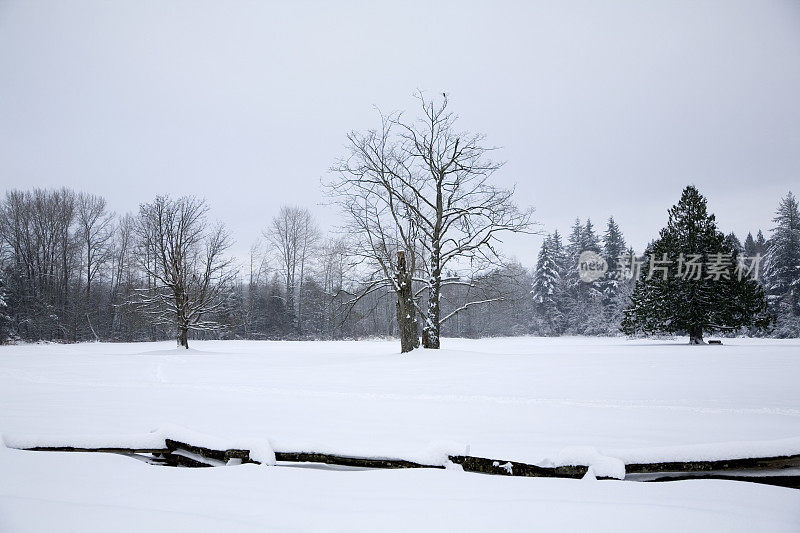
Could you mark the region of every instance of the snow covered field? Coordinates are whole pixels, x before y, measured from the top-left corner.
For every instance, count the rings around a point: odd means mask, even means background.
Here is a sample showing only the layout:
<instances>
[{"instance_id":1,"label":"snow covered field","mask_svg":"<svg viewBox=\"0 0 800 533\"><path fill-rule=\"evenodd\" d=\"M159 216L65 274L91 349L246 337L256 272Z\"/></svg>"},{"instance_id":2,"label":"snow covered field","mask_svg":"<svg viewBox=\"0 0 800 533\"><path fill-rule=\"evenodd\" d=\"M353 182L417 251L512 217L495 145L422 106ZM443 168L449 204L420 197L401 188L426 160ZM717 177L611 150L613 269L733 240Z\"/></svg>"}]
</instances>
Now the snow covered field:
<instances>
[{"instance_id":1,"label":"snow covered field","mask_svg":"<svg viewBox=\"0 0 800 533\"><path fill-rule=\"evenodd\" d=\"M222 439L268 441L273 448L415 458L428 457L439 449L468 450L474 455L538 463L553 461L575 446L587 446L627 462L674 458L762 454L800 447L800 341L728 339L725 346L691 347L675 342L580 338L515 338L475 340L446 339L440 352L420 350L400 357L398 342L193 342L190 352L174 350L173 343L0 346L0 432L8 441L66 436L100 440L119 435L143 435L164 424L175 424ZM0 448L0 531L432 531L641 531L800 531L800 491L756 484L709 480L651 483L501 477L442 470L346 471L331 468L243 466L207 469L161 468L116 455L28 452Z\"/></svg>"}]
</instances>

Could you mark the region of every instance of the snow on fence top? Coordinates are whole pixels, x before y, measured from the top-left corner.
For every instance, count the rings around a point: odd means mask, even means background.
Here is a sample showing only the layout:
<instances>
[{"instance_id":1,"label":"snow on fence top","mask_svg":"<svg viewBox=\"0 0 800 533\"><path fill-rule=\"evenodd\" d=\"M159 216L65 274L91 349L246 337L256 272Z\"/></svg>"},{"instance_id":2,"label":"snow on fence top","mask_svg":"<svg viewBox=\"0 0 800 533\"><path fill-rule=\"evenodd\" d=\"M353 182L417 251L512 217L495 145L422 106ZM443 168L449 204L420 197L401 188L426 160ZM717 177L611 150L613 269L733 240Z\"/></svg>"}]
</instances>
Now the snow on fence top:
<instances>
[{"instance_id":1,"label":"snow on fence top","mask_svg":"<svg viewBox=\"0 0 800 533\"><path fill-rule=\"evenodd\" d=\"M367 460L405 461L423 466L442 467L453 467L452 459L469 457L469 448L453 442L435 442L423 451L396 454L392 457L365 453L361 450L332 449L322 446L305 449L282 450L279 446L275 451L270 440L225 438L201 433L176 425L166 424L144 435L97 435L66 436L18 435L0 437L0 442L9 448L24 449L50 449L63 448L100 451L121 450L156 451L165 449L167 439L215 450L248 450L251 460L271 466L276 463L275 452L301 454L328 454L343 457L355 457ZM732 460L800 456L800 437L780 440L722 443L661 448L619 450L612 458L591 447L581 446L564 448L553 458L543 457L532 466L544 468L572 466L590 467L594 476L619 479L625 478L625 465Z\"/></svg>"}]
</instances>

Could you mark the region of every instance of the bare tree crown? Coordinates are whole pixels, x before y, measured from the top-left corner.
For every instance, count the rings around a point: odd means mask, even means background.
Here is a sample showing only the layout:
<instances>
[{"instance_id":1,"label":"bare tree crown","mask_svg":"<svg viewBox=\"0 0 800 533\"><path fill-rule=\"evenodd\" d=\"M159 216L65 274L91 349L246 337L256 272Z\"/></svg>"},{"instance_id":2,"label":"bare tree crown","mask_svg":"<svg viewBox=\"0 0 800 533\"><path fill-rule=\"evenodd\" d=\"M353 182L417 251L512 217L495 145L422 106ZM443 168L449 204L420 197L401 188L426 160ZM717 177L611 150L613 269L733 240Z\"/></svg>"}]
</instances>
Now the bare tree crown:
<instances>
[{"instance_id":1,"label":"bare tree crown","mask_svg":"<svg viewBox=\"0 0 800 533\"><path fill-rule=\"evenodd\" d=\"M347 218L346 229L357 238L355 247L366 261L377 266L376 280L367 290L389 285L396 292L401 290L395 274L398 268L397 252L403 251L404 265L424 287L415 296L427 293L428 305L426 310L414 299L416 308L425 317L430 347L438 347L439 326L455 314L440 318L439 307L442 286L450 282L462 283L458 276L442 277L445 269L465 268L473 275L501 260L497 245L503 233L530 232L532 227L532 209L520 210L513 201L514 190L497 187L490 183L490 177L503 166L488 157L494 148L484 146L484 135L461 132L456 129L457 116L448 110L448 99L445 93L441 101L429 100L421 93L416 94L423 113L417 121L407 121L401 113L381 114L381 128L361 133L352 131L348 136L350 154L333 168L335 178L326 183L327 192L342 209Z\"/></svg>"},{"instance_id":2,"label":"bare tree crown","mask_svg":"<svg viewBox=\"0 0 800 533\"><path fill-rule=\"evenodd\" d=\"M188 347L186 336L189 330L198 331L216 329L219 324L206 318L224 305L224 295L235 273L231 268L232 259L223 256L230 245L230 239L223 225L208 226L207 217L208 209L204 201L191 197L182 197L174 200L160 195L151 203L140 206L137 230L140 250L138 254L141 268L152 281L148 288L141 291L139 303L158 323L176 323L178 331L178 341L181 346Z\"/></svg>"}]
</instances>

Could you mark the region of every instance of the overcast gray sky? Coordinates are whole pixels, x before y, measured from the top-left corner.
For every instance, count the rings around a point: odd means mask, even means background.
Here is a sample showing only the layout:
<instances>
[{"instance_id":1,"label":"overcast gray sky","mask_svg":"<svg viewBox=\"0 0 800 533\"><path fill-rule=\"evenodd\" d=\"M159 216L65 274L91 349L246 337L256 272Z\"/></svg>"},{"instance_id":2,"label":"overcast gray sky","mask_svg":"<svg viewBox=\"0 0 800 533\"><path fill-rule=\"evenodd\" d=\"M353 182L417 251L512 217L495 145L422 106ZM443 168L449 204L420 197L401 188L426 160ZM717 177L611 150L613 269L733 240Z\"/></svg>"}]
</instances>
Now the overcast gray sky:
<instances>
[{"instance_id":1,"label":"overcast gray sky","mask_svg":"<svg viewBox=\"0 0 800 533\"><path fill-rule=\"evenodd\" d=\"M724 232L768 229L779 198L800 183L800 1L457 2L322 3L0 0L0 186L10 188L69 186L105 196L116 212L132 211L158 193L193 194L207 198L215 216L232 228L241 257L282 203L309 206L325 226L337 223L336 211L322 205L319 180L344 149L346 132L377 125L374 108L415 110L414 89L448 93L465 129L484 132L507 164L496 177L499 185L517 184L517 202L534 206L544 229L567 231L575 216L590 217L598 227L613 213L631 244L640 250L665 223L667 208L677 201L682 187L693 182L707 196ZM508 241L507 251L532 265L541 240L533 236Z\"/></svg>"}]
</instances>

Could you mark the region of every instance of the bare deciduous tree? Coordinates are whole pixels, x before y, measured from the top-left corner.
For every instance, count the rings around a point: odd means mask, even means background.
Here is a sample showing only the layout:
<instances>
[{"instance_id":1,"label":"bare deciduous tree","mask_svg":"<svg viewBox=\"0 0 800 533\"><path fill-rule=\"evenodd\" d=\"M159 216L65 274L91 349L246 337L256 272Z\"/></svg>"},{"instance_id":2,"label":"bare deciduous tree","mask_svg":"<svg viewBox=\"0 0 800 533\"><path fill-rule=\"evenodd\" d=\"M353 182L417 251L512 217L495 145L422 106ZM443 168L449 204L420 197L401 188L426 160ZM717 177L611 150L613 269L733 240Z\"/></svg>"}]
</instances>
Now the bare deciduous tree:
<instances>
[{"instance_id":1,"label":"bare deciduous tree","mask_svg":"<svg viewBox=\"0 0 800 533\"><path fill-rule=\"evenodd\" d=\"M337 328L336 319L342 307L342 299L348 295L346 286L348 282L347 278L356 266L356 261L347 239L340 237L326 241L321 248L319 267L319 272L321 287L324 293L323 309L322 310L325 328L327 331L336 332L336 336L340 336L340 328Z\"/></svg>"},{"instance_id":2,"label":"bare deciduous tree","mask_svg":"<svg viewBox=\"0 0 800 533\"><path fill-rule=\"evenodd\" d=\"M416 215L405 203L414 201L414 189L398 176L405 175L410 162L406 154L398 150L395 144L392 127L395 117L381 115L381 128L363 133L351 132L348 136L350 155L332 168L335 178L326 184L326 192L345 214L344 231L351 237L353 253L371 270L367 272L368 280L349 303L353 306L376 291L388 291L396 296L396 315L402 354L419 347L419 337L417 331L417 308L413 292L413 277L419 257L419 226Z\"/></svg>"},{"instance_id":3,"label":"bare deciduous tree","mask_svg":"<svg viewBox=\"0 0 800 533\"><path fill-rule=\"evenodd\" d=\"M83 307L81 315L85 316L87 324L96 341L100 339L92 323L93 319L90 315L90 310L94 307L91 302L92 282L109 259L112 252L110 245L111 241L114 215L106 211L106 200L102 197L86 193L79 193L76 198L77 243L81 251L81 260L86 282Z\"/></svg>"},{"instance_id":4,"label":"bare deciduous tree","mask_svg":"<svg viewBox=\"0 0 800 533\"><path fill-rule=\"evenodd\" d=\"M273 218L268 228L263 231L264 236L272 246L278 261L280 271L285 282L286 300L286 308L295 312L295 327L298 334L302 333L303 316L302 299L297 296L302 293L306 269L310 261L312 252L319 241L320 235L319 229L310 212L304 208L284 206L280 210L279 214Z\"/></svg>"},{"instance_id":5,"label":"bare deciduous tree","mask_svg":"<svg viewBox=\"0 0 800 533\"><path fill-rule=\"evenodd\" d=\"M469 263L472 267L495 263L499 256L495 246L502 232L528 232L531 226L532 208L521 212L513 201L514 190L495 187L489 183L489 178L503 165L487 158L492 149L483 145L484 135L457 131L456 126L457 116L448 110L448 99L445 93L440 103L426 99L421 92L416 95L424 112L422 118L410 124L395 120L402 131L402 149L408 156L412 166L403 174L398 174L398 179L415 192L413 198L402 197L402 201L420 222L420 228L425 237L421 241L427 253L427 275L428 306L422 344L427 348L440 348L440 325L454 315L440 317L440 303L444 268Z\"/></svg>"},{"instance_id":6,"label":"bare deciduous tree","mask_svg":"<svg viewBox=\"0 0 800 533\"><path fill-rule=\"evenodd\" d=\"M440 348L440 326L456 314L441 317L440 303L443 285L468 283L482 269L498 263L499 255L495 245L503 232L530 232L532 210L519 210L513 201L513 189L502 189L490 184L489 179L502 165L487 158L492 148L483 146L484 135L456 131L456 116L447 109L448 101L446 94L438 104L417 93L423 113L421 119L408 123L399 113L382 118L382 128L362 134L350 133L350 157L335 167L338 178L327 186L347 216L350 230L362 236L364 256L380 265L383 275L375 281L375 287L389 284L399 296L405 285L397 282L399 262L392 260L396 251L402 251L408 269L411 273L424 272L424 276L414 278L423 287L414 294L414 306L425 318L423 345L427 348ZM445 269L469 268L472 276L443 276ZM417 302L421 294L427 294L427 307L423 309ZM463 308L487 302L492 300L467 301Z\"/></svg>"},{"instance_id":7,"label":"bare deciduous tree","mask_svg":"<svg viewBox=\"0 0 800 533\"><path fill-rule=\"evenodd\" d=\"M227 232L221 224L209 229L206 219L207 207L204 202L193 197L184 197L174 200L160 195L151 203L141 205L137 229L139 240L141 267L152 280L152 286L142 290L138 303L158 323L176 325L178 346L188 348L188 332L217 329L219 324L207 318L224 304L224 298L234 274L230 268L231 260L223 256L230 244Z\"/></svg>"},{"instance_id":8,"label":"bare deciduous tree","mask_svg":"<svg viewBox=\"0 0 800 533\"><path fill-rule=\"evenodd\" d=\"M137 219L129 213L120 218L114 226L110 257L110 289L109 304L110 326L112 338L116 338L120 329L120 307L125 303L123 299L132 292L136 275L134 267L134 241Z\"/></svg>"},{"instance_id":9,"label":"bare deciduous tree","mask_svg":"<svg viewBox=\"0 0 800 533\"><path fill-rule=\"evenodd\" d=\"M86 278L86 296L88 301L91 290L91 284L100 269L109 258L111 250L107 247L112 236L113 214L106 211L106 200L102 197L86 193L79 193L76 200L76 214L78 229L78 234L83 256L82 260Z\"/></svg>"}]
</instances>

